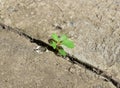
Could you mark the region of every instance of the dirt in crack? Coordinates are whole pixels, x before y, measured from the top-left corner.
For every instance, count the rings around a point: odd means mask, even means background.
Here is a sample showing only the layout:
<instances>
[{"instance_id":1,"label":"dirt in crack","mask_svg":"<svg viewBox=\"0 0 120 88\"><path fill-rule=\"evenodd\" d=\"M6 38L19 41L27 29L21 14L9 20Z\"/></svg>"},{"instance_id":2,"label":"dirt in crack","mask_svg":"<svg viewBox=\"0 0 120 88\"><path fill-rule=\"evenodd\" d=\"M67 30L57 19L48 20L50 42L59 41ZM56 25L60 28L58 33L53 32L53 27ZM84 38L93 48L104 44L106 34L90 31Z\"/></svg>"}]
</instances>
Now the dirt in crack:
<instances>
[{"instance_id":1,"label":"dirt in crack","mask_svg":"<svg viewBox=\"0 0 120 88\"><path fill-rule=\"evenodd\" d=\"M94 66L88 63L86 63L80 60L77 60L79 59L74 56L69 54L67 56L69 59L69 61L75 64L82 65L87 69L93 72L93 73L97 73L96 74L101 76L105 78L113 84L116 88L120 88L120 83L114 79L110 76L106 74L106 72L98 68L97 68ZM30 40L30 42L34 43L40 46L45 47L49 50L55 53L56 51L48 44L41 40L37 39L34 38L28 35L23 32L19 31L21 30L17 28L13 28L4 24L0 23L0 29L3 30L10 31L15 33L29 40Z\"/></svg>"}]
</instances>

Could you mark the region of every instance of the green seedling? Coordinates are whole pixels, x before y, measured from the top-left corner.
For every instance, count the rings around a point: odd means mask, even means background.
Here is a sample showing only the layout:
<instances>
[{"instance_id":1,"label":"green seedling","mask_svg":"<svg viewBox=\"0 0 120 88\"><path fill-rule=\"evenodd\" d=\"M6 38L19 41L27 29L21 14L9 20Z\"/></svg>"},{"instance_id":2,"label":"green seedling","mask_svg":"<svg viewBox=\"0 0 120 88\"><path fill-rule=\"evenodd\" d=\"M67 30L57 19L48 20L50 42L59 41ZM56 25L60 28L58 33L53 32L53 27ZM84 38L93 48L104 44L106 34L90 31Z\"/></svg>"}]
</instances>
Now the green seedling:
<instances>
[{"instance_id":1,"label":"green seedling","mask_svg":"<svg viewBox=\"0 0 120 88\"><path fill-rule=\"evenodd\" d=\"M51 38L50 44L53 48L53 49L57 50L60 55L62 56L66 56L67 53L66 53L62 47L62 45L67 47L70 48L74 48L74 42L68 39L69 38L65 35L63 35L59 37L57 34L53 33L52 36L52 40Z\"/></svg>"}]
</instances>

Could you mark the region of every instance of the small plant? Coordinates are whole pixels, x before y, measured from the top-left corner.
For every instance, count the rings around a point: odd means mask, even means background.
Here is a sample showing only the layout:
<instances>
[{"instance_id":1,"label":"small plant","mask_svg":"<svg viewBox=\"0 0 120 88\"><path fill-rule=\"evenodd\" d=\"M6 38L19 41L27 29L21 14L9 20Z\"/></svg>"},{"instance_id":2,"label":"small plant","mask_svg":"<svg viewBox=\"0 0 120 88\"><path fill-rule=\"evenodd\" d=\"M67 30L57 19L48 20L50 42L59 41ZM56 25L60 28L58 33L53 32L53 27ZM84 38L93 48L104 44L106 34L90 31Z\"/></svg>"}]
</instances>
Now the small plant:
<instances>
[{"instance_id":1,"label":"small plant","mask_svg":"<svg viewBox=\"0 0 120 88\"><path fill-rule=\"evenodd\" d=\"M66 53L62 47L62 45L63 45L69 48L74 48L74 44L73 41L69 40L67 36L65 35L63 35L59 37L57 34L53 33L52 35L52 39L50 40L50 44L53 48L53 49L57 50L60 55L65 56L66 56L67 53Z\"/></svg>"}]
</instances>

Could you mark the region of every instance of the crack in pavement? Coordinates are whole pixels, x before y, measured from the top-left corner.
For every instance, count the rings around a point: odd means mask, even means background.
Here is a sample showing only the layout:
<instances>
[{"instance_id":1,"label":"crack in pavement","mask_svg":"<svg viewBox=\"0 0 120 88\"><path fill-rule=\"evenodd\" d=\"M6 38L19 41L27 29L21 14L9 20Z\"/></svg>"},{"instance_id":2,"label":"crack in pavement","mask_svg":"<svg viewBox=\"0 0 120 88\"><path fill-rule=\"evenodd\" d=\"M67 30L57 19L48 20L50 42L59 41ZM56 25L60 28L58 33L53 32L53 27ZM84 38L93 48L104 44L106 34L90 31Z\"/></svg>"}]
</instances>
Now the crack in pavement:
<instances>
[{"instance_id":1,"label":"crack in pavement","mask_svg":"<svg viewBox=\"0 0 120 88\"><path fill-rule=\"evenodd\" d=\"M84 66L85 68L93 72L93 73L97 73L96 74L101 76L105 78L110 82L117 88L120 88L120 83L114 79L114 78L110 76L104 71L88 63L84 62L80 60L74 56L67 53L67 56L65 57L68 57L70 62L75 64ZM21 32L19 28L13 28L2 23L0 23L0 29L3 30L10 31L15 33L29 40L30 40L31 43L34 43L40 46L46 47L47 49L55 53L57 52L57 51L53 49L50 45L41 40L37 39L34 38L30 36L23 32Z\"/></svg>"}]
</instances>

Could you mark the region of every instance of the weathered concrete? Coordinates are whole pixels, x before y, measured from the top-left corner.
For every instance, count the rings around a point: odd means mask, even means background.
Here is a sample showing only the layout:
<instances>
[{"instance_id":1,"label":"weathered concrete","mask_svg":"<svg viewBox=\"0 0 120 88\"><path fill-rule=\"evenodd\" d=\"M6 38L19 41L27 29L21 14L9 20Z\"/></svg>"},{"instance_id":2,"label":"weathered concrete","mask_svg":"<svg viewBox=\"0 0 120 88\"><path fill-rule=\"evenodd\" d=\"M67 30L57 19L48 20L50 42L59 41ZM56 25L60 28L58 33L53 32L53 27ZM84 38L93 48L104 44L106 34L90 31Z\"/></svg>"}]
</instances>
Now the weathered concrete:
<instances>
[{"instance_id":1,"label":"weathered concrete","mask_svg":"<svg viewBox=\"0 0 120 88\"><path fill-rule=\"evenodd\" d=\"M55 0L24 0L0 0L0 22L11 26L20 28L24 32L36 38L43 40L47 42L53 32L54 33L63 34L63 33L68 35L75 43L76 47L74 49L70 50L66 50L77 57L81 60L91 64L105 71L115 78L119 81L120 79L120 48L120 1L118 0L90 0L92 1L84 0L59 0L61 1ZM75 85L74 88L76 88Z\"/></svg>"}]
</instances>

